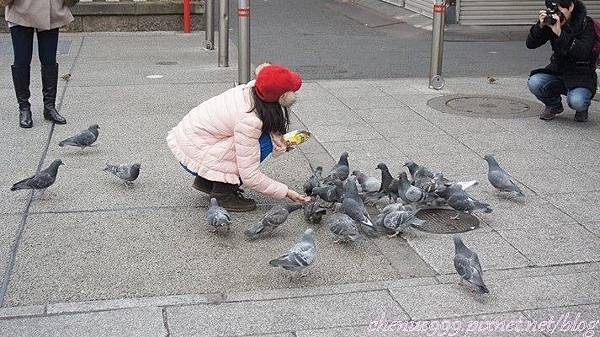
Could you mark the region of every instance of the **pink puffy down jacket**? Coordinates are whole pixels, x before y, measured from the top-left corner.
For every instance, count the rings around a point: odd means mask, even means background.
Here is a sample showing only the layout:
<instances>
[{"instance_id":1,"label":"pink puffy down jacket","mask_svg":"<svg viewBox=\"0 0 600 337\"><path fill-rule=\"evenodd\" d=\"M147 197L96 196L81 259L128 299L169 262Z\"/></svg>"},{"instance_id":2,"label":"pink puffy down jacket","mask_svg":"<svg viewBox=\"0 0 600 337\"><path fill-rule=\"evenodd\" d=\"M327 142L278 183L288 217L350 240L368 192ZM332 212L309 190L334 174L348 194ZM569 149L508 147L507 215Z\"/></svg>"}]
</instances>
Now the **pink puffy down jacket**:
<instances>
[{"instance_id":1,"label":"pink puffy down jacket","mask_svg":"<svg viewBox=\"0 0 600 337\"><path fill-rule=\"evenodd\" d=\"M178 161L201 176L209 180L235 184L240 184L240 178L244 185L266 195L279 199L285 199L289 188L284 184L270 178L261 172L259 168L260 160L260 151L259 138L262 133L262 122L253 111L249 112L253 106L251 89L254 85L254 80L246 84L237 86L204 102L190 111L177 126L170 131L166 139L169 147Z\"/></svg>"}]
</instances>

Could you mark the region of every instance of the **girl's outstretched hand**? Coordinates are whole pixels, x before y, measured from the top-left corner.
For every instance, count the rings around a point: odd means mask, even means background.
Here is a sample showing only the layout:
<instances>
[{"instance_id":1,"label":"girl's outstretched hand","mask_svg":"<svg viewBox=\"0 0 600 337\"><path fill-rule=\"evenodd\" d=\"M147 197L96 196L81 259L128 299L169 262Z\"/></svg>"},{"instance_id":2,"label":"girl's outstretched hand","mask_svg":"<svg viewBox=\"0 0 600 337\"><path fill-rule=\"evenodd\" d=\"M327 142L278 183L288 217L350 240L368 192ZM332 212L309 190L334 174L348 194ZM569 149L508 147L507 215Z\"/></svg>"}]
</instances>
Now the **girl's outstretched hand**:
<instances>
[{"instance_id":1,"label":"girl's outstretched hand","mask_svg":"<svg viewBox=\"0 0 600 337\"><path fill-rule=\"evenodd\" d=\"M287 198L288 198L293 201L298 202L304 203L309 202L313 199L312 198L308 196L302 195L290 189L289 191L288 189Z\"/></svg>"}]
</instances>

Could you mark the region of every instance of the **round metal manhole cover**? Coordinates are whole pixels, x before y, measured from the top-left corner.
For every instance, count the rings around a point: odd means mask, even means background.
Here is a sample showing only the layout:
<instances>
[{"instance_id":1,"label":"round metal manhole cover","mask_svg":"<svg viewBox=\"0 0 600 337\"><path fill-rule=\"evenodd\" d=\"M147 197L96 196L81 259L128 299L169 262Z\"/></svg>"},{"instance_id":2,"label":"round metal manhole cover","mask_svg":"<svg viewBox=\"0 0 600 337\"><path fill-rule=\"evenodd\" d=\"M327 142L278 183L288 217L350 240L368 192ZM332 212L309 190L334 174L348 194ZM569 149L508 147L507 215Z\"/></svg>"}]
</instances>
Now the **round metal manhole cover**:
<instances>
[{"instance_id":1,"label":"round metal manhole cover","mask_svg":"<svg viewBox=\"0 0 600 337\"><path fill-rule=\"evenodd\" d=\"M480 227L480 223L479 219L472 215L461 212L458 219L451 219L456 216L456 211L445 209L428 209L419 211L416 215L418 218L426 221L426 223L418 227L418 229L426 232L438 234L445 234L460 233L470 231Z\"/></svg>"},{"instance_id":2,"label":"round metal manhole cover","mask_svg":"<svg viewBox=\"0 0 600 337\"><path fill-rule=\"evenodd\" d=\"M433 108L444 113L475 117L488 118L520 118L537 116L543 108L541 104L523 99L510 97L486 95L453 95L437 97L429 100L427 104Z\"/></svg>"},{"instance_id":3,"label":"round metal manhole cover","mask_svg":"<svg viewBox=\"0 0 600 337\"><path fill-rule=\"evenodd\" d=\"M175 61L160 61L155 63L157 64L155 65L176 65L179 63Z\"/></svg>"}]
</instances>

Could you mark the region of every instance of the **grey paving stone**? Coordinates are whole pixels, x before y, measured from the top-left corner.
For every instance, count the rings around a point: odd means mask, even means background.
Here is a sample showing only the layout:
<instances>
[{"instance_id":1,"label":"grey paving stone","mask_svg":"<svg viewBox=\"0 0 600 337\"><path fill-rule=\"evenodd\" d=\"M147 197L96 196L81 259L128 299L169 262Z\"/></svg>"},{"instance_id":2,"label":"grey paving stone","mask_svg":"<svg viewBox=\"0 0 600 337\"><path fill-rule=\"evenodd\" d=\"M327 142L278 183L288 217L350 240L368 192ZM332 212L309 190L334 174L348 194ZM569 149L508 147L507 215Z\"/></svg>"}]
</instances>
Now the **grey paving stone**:
<instances>
[{"instance_id":1,"label":"grey paving stone","mask_svg":"<svg viewBox=\"0 0 600 337\"><path fill-rule=\"evenodd\" d=\"M435 275L435 271L427 264L429 261L424 260L404 240L398 238L390 239L384 237L378 240L374 240L374 244L376 244L389 262L397 272L400 277L404 278L423 277Z\"/></svg>"},{"instance_id":2,"label":"grey paving stone","mask_svg":"<svg viewBox=\"0 0 600 337\"><path fill-rule=\"evenodd\" d=\"M346 125L336 125L332 126L328 125L315 125L310 128L310 130L317 139L321 142L335 142L348 141L348 142L360 140L373 139L379 139L384 138L379 134L370 126L358 124L348 124Z\"/></svg>"},{"instance_id":3,"label":"grey paving stone","mask_svg":"<svg viewBox=\"0 0 600 337\"><path fill-rule=\"evenodd\" d=\"M525 267L530 264L528 260L497 233L478 229L470 232L462 233L461 236L467 246L478 254L483 270L501 269ZM408 242L417 252L436 272L444 274L456 273L453 263L454 251L454 246L450 235L439 235L420 232L415 234L408 237Z\"/></svg>"},{"instance_id":4,"label":"grey paving stone","mask_svg":"<svg viewBox=\"0 0 600 337\"><path fill-rule=\"evenodd\" d=\"M292 109L295 111L303 112L318 111L343 111L349 109L350 107L338 99L334 97L330 99L324 99L320 97L316 99L311 99L297 100Z\"/></svg>"},{"instance_id":5,"label":"grey paving stone","mask_svg":"<svg viewBox=\"0 0 600 337\"><path fill-rule=\"evenodd\" d=\"M336 110L322 110L312 109L306 110L298 108L299 109L293 109L294 113L299 119L304 124L310 129L316 127L328 126L332 128L339 128L346 125L352 124L356 124L359 117L349 108L344 107Z\"/></svg>"},{"instance_id":6,"label":"grey paving stone","mask_svg":"<svg viewBox=\"0 0 600 337\"><path fill-rule=\"evenodd\" d=\"M203 209L187 208L137 209L108 212L84 212L30 215L6 298L6 304L12 306L34 304L57 303L188 294L216 293L266 289L312 287L340 284L395 280L401 278L377 247L367 240L348 246L334 244L328 229L321 226L315 227L319 252L317 263L310 268L308 277L291 280L288 272L270 267L267 261L284 252L299 240L299 236L307 226L299 212L293 213L288 220L272 237L254 242L247 242L242 231L259 219L269 207L261 206L257 211L245 214L235 214L231 234L224 236L214 235L206 228ZM410 262L418 268L417 261Z\"/></svg>"},{"instance_id":7,"label":"grey paving stone","mask_svg":"<svg viewBox=\"0 0 600 337\"><path fill-rule=\"evenodd\" d=\"M409 321L385 316L384 319L375 319L368 325L312 330L301 330L296 333L298 337L358 337L375 335L380 336L466 336L470 334L499 335L506 334L512 336L535 336L540 337L545 335L538 332L521 331L521 332L506 331L509 323L514 321L513 325L527 320L527 317L517 311L516 313L491 314L487 315L469 316L451 319L445 319L421 321Z\"/></svg>"},{"instance_id":8,"label":"grey paving stone","mask_svg":"<svg viewBox=\"0 0 600 337\"><path fill-rule=\"evenodd\" d=\"M362 110L358 109L353 111L365 121L369 123L392 123L396 125L405 121L417 121L422 119L416 112L411 109L407 107L401 106L403 107L387 108L370 108Z\"/></svg>"},{"instance_id":9,"label":"grey paving stone","mask_svg":"<svg viewBox=\"0 0 600 337\"><path fill-rule=\"evenodd\" d=\"M45 312L45 306L41 305L37 305L35 306L31 306L9 307L0 307L0 318L28 317L29 316L42 316Z\"/></svg>"},{"instance_id":10,"label":"grey paving stone","mask_svg":"<svg viewBox=\"0 0 600 337\"><path fill-rule=\"evenodd\" d=\"M551 224L573 223L576 220L562 211L552 204L531 192L525 187L521 186L526 195L524 198L509 194L496 191L485 178L478 187L472 189L472 195L477 198L491 205L495 212L486 215L484 222L496 230L524 229L533 226L544 227Z\"/></svg>"},{"instance_id":11,"label":"grey paving stone","mask_svg":"<svg viewBox=\"0 0 600 337\"><path fill-rule=\"evenodd\" d=\"M22 220L22 216L18 215L0 215L0 280L3 280L6 274L10 257L11 255L11 250L15 241L17 237L17 232L20 226Z\"/></svg>"},{"instance_id":12,"label":"grey paving stone","mask_svg":"<svg viewBox=\"0 0 600 337\"><path fill-rule=\"evenodd\" d=\"M421 285L436 284L437 282L434 277L415 277L389 281L368 282L348 284L340 284L336 285L306 288L274 289L227 293L225 297L225 302L234 302L251 301L268 300L288 298L299 298L313 296L365 292L377 290L384 290L390 288L400 288L417 286Z\"/></svg>"},{"instance_id":13,"label":"grey paving stone","mask_svg":"<svg viewBox=\"0 0 600 337\"><path fill-rule=\"evenodd\" d=\"M568 193L551 195L545 196L549 201L563 211L579 221L584 223L587 222L600 220L600 211L597 206L600 202L600 192L581 192L577 193Z\"/></svg>"},{"instance_id":14,"label":"grey paving stone","mask_svg":"<svg viewBox=\"0 0 600 337\"><path fill-rule=\"evenodd\" d=\"M153 297L95 301L83 302L53 303L46 306L47 314L81 313L85 312L114 310L132 308L169 306L178 305L203 304L208 303L208 299L206 295L176 295L172 296Z\"/></svg>"},{"instance_id":15,"label":"grey paving stone","mask_svg":"<svg viewBox=\"0 0 600 337\"><path fill-rule=\"evenodd\" d=\"M600 174L591 173L570 168L564 166L559 168L542 171L533 171L522 174L519 178L520 181L539 194L547 195L560 193L581 192L589 192L593 193L600 189ZM569 179L568 176L579 177L588 177L585 179Z\"/></svg>"},{"instance_id":16,"label":"grey paving stone","mask_svg":"<svg viewBox=\"0 0 600 337\"><path fill-rule=\"evenodd\" d=\"M350 142L323 142L322 145L333 155L339 158L339 155L343 152L348 152L349 156L349 163L352 167L355 160L371 161L372 163L370 170L374 170L378 163L386 160L378 160L386 157L393 158L404 157L403 153L390 141L383 139L373 139L371 140L358 140Z\"/></svg>"},{"instance_id":17,"label":"grey paving stone","mask_svg":"<svg viewBox=\"0 0 600 337\"><path fill-rule=\"evenodd\" d=\"M501 230L500 235L518 249L526 256L538 265L544 266L562 264L600 261L600 238L593 235L580 225L575 223L571 224L538 223L522 229Z\"/></svg>"},{"instance_id":18,"label":"grey paving stone","mask_svg":"<svg viewBox=\"0 0 600 337\"><path fill-rule=\"evenodd\" d=\"M600 237L600 221L596 221L594 222L586 223L582 224L586 229L594 233L598 236Z\"/></svg>"},{"instance_id":19,"label":"grey paving stone","mask_svg":"<svg viewBox=\"0 0 600 337\"><path fill-rule=\"evenodd\" d=\"M524 148L519 134L508 131L502 132L487 132L485 137L481 137L481 134L471 134L457 135L458 140L462 143L480 154L494 153L501 151L518 151ZM544 144L536 143L530 143L526 146L530 149L535 147L542 148Z\"/></svg>"},{"instance_id":20,"label":"grey paving stone","mask_svg":"<svg viewBox=\"0 0 600 337\"><path fill-rule=\"evenodd\" d=\"M509 131L499 124L496 124L494 120L479 118L473 118L446 114L442 114L436 111L432 113L425 108L420 108L417 106L410 106L430 120L437 126L445 131L455 135L472 134L488 134Z\"/></svg>"},{"instance_id":21,"label":"grey paving stone","mask_svg":"<svg viewBox=\"0 0 600 337\"><path fill-rule=\"evenodd\" d=\"M382 98L385 97L389 97L391 96L379 88L374 86L372 87L364 87L358 88L352 87L342 88L338 88L329 91L336 97L340 98L342 101L346 99L355 99L359 98L363 99L368 99L374 97Z\"/></svg>"},{"instance_id":22,"label":"grey paving stone","mask_svg":"<svg viewBox=\"0 0 600 337\"><path fill-rule=\"evenodd\" d=\"M485 273L485 278L487 282L493 282L494 280L505 279L527 278L551 275L563 275L596 272L600 271L600 263L595 262L591 263L570 264L564 265L535 267L535 266L520 268L497 270L487 270ZM435 278L442 283L456 283L456 274L448 274L446 275L439 275Z\"/></svg>"},{"instance_id":23,"label":"grey paving stone","mask_svg":"<svg viewBox=\"0 0 600 337\"><path fill-rule=\"evenodd\" d=\"M399 138L392 138L391 141L410 157L421 158L434 157L439 154L452 155L459 153L473 152L472 150L453 137L444 133L435 131L426 139L412 135L408 135L398 134Z\"/></svg>"},{"instance_id":24,"label":"grey paving stone","mask_svg":"<svg viewBox=\"0 0 600 337\"><path fill-rule=\"evenodd\" d=\"M70 337L89 336L100 336L104 337L111 336L164 336L166 332L163 323L161 308L145 308L143 309L131 309L93 313L27 318L22 318L6 320L0 320L0 328L5 336L21 336L25 337L50 336Z\"/></svg>"},{"instance_id":25,"label":"grey paving stone","mask_svg":"<svg viewBox=\"0 0 600 337\"><path fill-rule=\"evenodd\" d=\"M378 96L374 97L366 96L361 97L348 97L340 98L343 103L349 107L353 109L383 108L391 108L400 107L406 105L401 101L396 99L392 96Z\"/></svg>"},{"instance_id":26,"label":"grey paving stone","mask_svg":"<svg viewBox=\"0 0 600 337\"><path fill-rule=\"evenodd\" d=\"M600 305L597 304L593 305L584 305L568 307L562 307L524 311L524 313L530 320L539 322L552 320L553 322L546 331L550 336L568 337L580 335L581 336L593 336L598 330L598 322L600 311Z\"/></svg>"},{"instance_id":27,"label":"grey paving stone","mask_svg":"<svg viewBox=\"0 0 600 337\"><path fill-rule=\"evenodd\" d=\"M167 308L171 330L174 335L219 336L230 334L240 335L253 333L259 334L340 326L352 324L359 322L369 322L376 312L385 312L401 319L407 319L401 308L393 301L386 291L375 291L371 292L289 299L233 303L225 303L215 306L210 305Z\"/></svg>"},{"instance_id":28,"label":"grey paving stone","mask_svg":"<svg viewBox=\"0 0 600 337\"><path fill-rule=\"evenodd\" d=\"M557 275L515 279L499 280L487 283L490 293L486 295L473 295L463 286L446 284L435 286L415 287L408 289L391 289L392 295L413 319L435 319L492 313L496 313L558 306L591 304L600 301L600 289L596 287L598 272L586 274L578 274L576 278L571 275ZM429 299L425 304L423 298Z\"/></svg>"}]
</instances>

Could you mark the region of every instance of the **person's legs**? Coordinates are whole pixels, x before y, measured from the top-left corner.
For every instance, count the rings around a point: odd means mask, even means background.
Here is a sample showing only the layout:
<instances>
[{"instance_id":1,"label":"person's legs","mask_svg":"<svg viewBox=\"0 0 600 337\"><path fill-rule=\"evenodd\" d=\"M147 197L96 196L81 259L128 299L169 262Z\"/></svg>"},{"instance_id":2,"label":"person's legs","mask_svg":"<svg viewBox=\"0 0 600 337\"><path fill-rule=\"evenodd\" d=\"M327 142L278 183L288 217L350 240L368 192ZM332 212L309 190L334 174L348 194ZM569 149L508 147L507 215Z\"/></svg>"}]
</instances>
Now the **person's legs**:
<instances>
[{"instance_id":1,"label":"person's legs","mask_svg":"<svg viewBox=\"0 0 600 337\"><path fill-rule=\"evenodd\" d=\"M33 127L29 100L30 96L30 65L32 57L33 39L33 28L18 26L10 27L14 56L14 61L11 67L14 87L19 108L19 123L21 128L29 128Z\"/></svg>"},{"instance_id":2,"label":"person's legs","mask_svg":"<svg viewBox=\"0 0 600 337\"><path fill-rule=\"evenodd\" d=\"M44 118L58 124L66 124L65 118L60 115L55 107L57 90L58 76L58 65L56 62L56 56L59 32L58 28L45 31L38 31L37 35L38 39L39 58L41 63L42 85L44 108Z\"/></svg>"},{"instance_id":3,"label":"person's legs","mask_svg":"<svg viewBox=\"0 0 600 337\"><path fill-rule=\"evenodd\" d=\"M567 103L572 109L576 111L575 117L575 121L582 122L587 121L588 117L588 109L591 103L592 93L589 89L580 87L578 88L574 88L570 90L567 95Z\"/></svg>"},{"instance_id":4,"label":"person's legs","mask_svg":"<svg viewBox=\"0 0 600 337\"><path fill-rule=\"evenodd\" d=\"M561 101L561 95L566 93L566 89L562 80L558 77L550 74L538 73L529 77L528 82L528 87L532 94L533 94L546 106L544 111L540 115L540 119L549 120L554 118L556 114L558 114L564 111Z\"/></svg>"}]
</instances>

